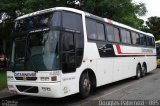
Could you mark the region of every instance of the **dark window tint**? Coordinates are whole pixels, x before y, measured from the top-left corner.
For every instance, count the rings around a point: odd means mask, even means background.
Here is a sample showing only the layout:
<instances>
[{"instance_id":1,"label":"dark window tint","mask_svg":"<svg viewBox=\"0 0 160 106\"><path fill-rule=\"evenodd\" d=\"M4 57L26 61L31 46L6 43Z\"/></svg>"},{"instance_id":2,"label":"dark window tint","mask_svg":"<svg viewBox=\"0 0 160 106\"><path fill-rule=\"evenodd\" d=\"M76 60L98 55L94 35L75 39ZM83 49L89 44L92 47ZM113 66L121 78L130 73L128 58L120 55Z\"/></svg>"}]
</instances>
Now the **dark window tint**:
<instances>
[{"instance_id":1,"label":"dark window tint","mask_svg":"<svg viewBox=\"0 0 160 106\"><path fill-rule=\"evenodd\" d=\"M44 13L46 14L37 15L30 17L29 17L22 19L16 21L15 30L14 31L18 33L21 32L27 31L28 30L32 30L40 28L50 27L49 26L51 22L51 19L53 15L52 13Z\"/></svg>"},{"instance_id":2,"label":"dark window tint","mask_svg":"<svg viewBox=\"0 0 160 106\"><path fill-rule=\"evenodd\" d=\"M147 46L151 46L154 47L155 45L154 41L155 42L154 40L155 39L151 37L147 37Z\"/></svg>"},{"instance_id":3,"label":"dark window tint","mask_svg":"<svg viewBox=\"0 0 160 106\"><path fill-rule=\"evenodd\" d=\"M114 28L114 32L115 42L120 42L119 29L118 28Z\"/></svg>"},{"instance_id":4,"label":"dark window tint","mask_svg":"<svg viewBox=\"0 0 160 106\"><path fill-rule=\"evenodd\" d=\"M140 38L138 34L134 32L132 32L132 43L135 44L140 44Z\"/></svg>"},{"instance_id":5,"label":"dark window tint","mask_svg":"<svg viewBox=\"0 0 160 106\"><path fill-rule=\"evenodd\" d=\"M74 38L72 33L67 32L63 33L66 35L64 36L63 37L63 51L74 51Z\"/></svg>"},{"instance_id":6,"label":"dark window tint","mask_svg":"<svg viewBox=\"0 0 160 106\"><path fill-rule=\"evenodd\" d=\"M149 46L150 44L149 37L146 37L146 42L147 40L146 45Z\"/></svg>"},{"instance_id":7,"label":"dark window tint","mask_svg":"<svg viewBox=\"0 0 160 106\"><path fill-rule=\"evenodd\" d=\"M104 29L104 25L100 23L98 23L94 20L90 19L86 19L86 23L87 35L89 39L101 40L105 40L105 34Z\"/></svg>"},{"instance_id":8,"label":"dark window tint","mask_svg":"<svg viewBox=\"0 0 160 106\"><path fill-rule=\"evenodd\" d=\"M128 45L129 44L131 44L131 36L129 31L126 31L126 36Z\"/></svg>"},{"instance_id":9,"label":"dark window tint","mask_svg":"<svg viewBox=\"0 0 160 106\"><path fill-rule=\"evenodd\" d=\"M140 35L140 44L142 45L146 45L146 36L145 36L141 34Z\"/></svg>"},{"instance_id":10,"label":"dark window tint","mask_svg":"<svg viewBox=\"0 0 160 106\"><path fill-rule=\"evenodd\" d=\"M76 42L75 46L76 44L76 66L79 67L81 65L83 56L84 42L83 37L78 34L76 34L74 35L75 39L75 44Z\"/></svg>"},{"instance_id":11,"label":"dark window tint","mask_svg":"<svg viewBox=\"0 0 160 106\"><path fill-rule=\"evenodd\" d=\"M131 43L131 41L130 32L124 29L121 29L121 39L122 43L132 44Z\"/></svg>"},{"instance_id":12,"label":"dark window tint","mask_svg":"<svg viewBox=\"0 0 160 106\"><path fill-rule=\"evenodd\" d=\"M152 38L152 46L155 47L155 40L156 39Z\"/></svg>"},{"instance_id":13,"label":"dark window tint","mask_svg":"<svg viewBox=\"0 0 160 106\"><path fill-rule=\"evenodd\" d=\"M96 22L90 19L86 19L86 25L87 31L87 35L89 39L97 39L96 30Z\"/></svg>"},{"instance_id":14,"label":"dark window tint","mask_svg":"<svg viewBox=\"0 0 160 106\"><path fill-rule=\"evenodd\" d=\"M149 46L152 46L153 42L152 38L150 36L149 38Z\"/></svg>"},{"instance_id":15,"label":"dark window tint","mask_svg":"<svg viewBox=\"0 0 160 106\"><path fill-rule=\"evenodd\" d=\"M78 31L82 31L82 19L81 15L70 12L63 12L63 27Z\"/></svg>"},{"instance_id":16,"label":"dark window tint","mask_svg":"<svg viewBox=\"0 0 160 106\"><path fill-rule=\"evenodd\" d=\"M97 34L98 40L105 40L104 27L104 25L100 23L97 23Z\"/></svg>"},{"instance_id":17,"label":"dark window tint","mask_svg":"<svg viewBox=\"0 0 160 106\"><path fill-rule=\"evenodd\" d=\"M60 26L61 24L61 12L55 12L53 13L52 22L52 26Z\"/></svg>"},{"instance_id":18,"label":"dark window tint","mask_svg":"<svg viewBox=\"0 0 160 106\"><path fill-rule=\"evenodd\" d=\"M75 64L76 63L75 58L76 54L75 56L75 45L74 34L69 32L63 32L62 35L62 43L63 47L62 52L62 69L63 73L67 73L76 71L75 68L76 67Z\"/></svg>"},{"instance_id":19,"label":"dark window tint","mask_svg":"<svg viewBox=\"0 0 160 106\"><path fill-rule=\"evenodd\" d=\"M106 25L106 29L108 41L114 42L114 38L115 40L114 35L114 31L113 26L109 25Z\"/></svg>"}]
</instances>

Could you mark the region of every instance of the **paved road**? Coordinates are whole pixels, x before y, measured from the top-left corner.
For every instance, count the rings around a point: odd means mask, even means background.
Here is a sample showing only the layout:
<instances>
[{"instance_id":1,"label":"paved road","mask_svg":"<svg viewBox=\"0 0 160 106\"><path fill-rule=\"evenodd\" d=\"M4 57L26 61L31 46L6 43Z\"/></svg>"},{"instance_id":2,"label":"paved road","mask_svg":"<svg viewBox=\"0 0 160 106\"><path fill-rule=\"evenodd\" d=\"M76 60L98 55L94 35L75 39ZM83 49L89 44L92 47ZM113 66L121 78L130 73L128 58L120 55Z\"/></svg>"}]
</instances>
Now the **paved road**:
<instances>
[{"instance_id":1,"label":"paved road","mask_svg":"<svg viewBox=\"0 0 160 106\"><path fill-rule=\"evenodd\" d=\"M97 88L95 92L93 92L89 98L85 99L80 99L75 95L67 97L61 99L43 98L39 97L23 96L15 96L6 98L2 98L0 101L0 105L4 105L6 103L14 104L18 104L18 106L33 106L37 105L38 106L42 106L47 104L47 106L66 105L71 106L81 106L79 105L86 106L92 106L97 105L99 104L104 105L102 100L156 100L160 100L160 69L156 69L143 78L139 79L140 80L135 80L132 78L127 79L117 82L110 84ZM160 106L160 104L158 104L157 101L152 101L154 102L156 106Z\"/></svg>"}]
</instances>

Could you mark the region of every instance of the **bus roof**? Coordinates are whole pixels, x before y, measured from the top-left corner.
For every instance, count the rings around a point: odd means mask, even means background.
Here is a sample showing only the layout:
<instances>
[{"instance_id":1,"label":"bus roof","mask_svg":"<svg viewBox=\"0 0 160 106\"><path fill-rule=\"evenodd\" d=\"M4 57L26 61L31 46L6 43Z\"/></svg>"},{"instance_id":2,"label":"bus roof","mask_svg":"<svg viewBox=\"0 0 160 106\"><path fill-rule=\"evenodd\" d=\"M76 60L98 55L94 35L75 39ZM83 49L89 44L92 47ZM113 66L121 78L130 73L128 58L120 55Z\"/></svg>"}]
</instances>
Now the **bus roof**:
<instances>
[{"instance_id":1,"label":"bus roof","mask_svg":"<svg viewBox=\"0 0 160 106\"><path fill-rule=\"evenodd\" d=\"M85 13L86 16L93 18L98 20L103 21L107 23L115 25L121 27L132 30L133 31L143 34L153 37L154 37L153 34L144 32L131 27L121 23L119 23L115 21L105 18L100 17L87 12L82 11L77 9L65 7L53 7L55 8L51 8L38 11L24 15L17 18L16 21L22 19L33 16L42 14L58 10L64 10L71 11L82 14L83 13Z\"/></svg>"},{"instance_id":2,"label":"bus roof","mask_svg":"<svg viewBox=\"0 0 160 106\"><path fill-rule=\"evenodd\" d=\"M23 19L25 18L33 16L42 14L47 13L58 10L63 10L72 11L78 13L85 13L82 11L77 9L65 7L53 7L55 8L51 8L38 11L27 14L19 17L14 20L18 20Z\"/></svg>"}]
</instances>

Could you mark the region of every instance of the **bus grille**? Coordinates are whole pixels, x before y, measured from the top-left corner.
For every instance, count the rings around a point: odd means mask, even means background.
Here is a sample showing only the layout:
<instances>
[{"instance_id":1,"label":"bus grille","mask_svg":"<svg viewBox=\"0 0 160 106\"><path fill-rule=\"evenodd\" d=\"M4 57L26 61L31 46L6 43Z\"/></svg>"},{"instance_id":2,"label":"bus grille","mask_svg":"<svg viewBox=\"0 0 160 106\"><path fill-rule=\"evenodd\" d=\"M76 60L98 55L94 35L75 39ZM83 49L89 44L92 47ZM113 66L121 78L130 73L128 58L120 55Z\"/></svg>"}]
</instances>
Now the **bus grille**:
<instances>
[{"instance_id":1,"label":"bus grille","mask_svg":"<svg viewBox=\"0 0 160 106\"><path fill-rule=\"evenodd\" d=\"M34 86L24 86L18 85L16 86L17 88L20 92L33 93L38 93L38 87Z\"/></svg>"},{"instance_id":2,"label":"bus grille","mask_svg":"<svg viewBox=\"0 0 160 106\"><path fill-rule=\"evenodd\" d=\"M25 80L24 77L15 77L16 80L24 80L33 81L37 80L37 77L25 77Z\"/></svg>"}]
</instances>

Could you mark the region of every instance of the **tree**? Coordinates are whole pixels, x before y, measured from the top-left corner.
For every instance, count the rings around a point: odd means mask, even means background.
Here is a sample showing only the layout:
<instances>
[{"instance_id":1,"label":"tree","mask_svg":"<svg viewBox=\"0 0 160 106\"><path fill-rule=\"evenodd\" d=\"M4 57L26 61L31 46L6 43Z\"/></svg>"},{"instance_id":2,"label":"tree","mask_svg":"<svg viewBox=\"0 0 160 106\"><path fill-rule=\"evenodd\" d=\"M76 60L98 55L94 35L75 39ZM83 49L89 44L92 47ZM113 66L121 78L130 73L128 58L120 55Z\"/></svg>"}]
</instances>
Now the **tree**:
<instances>
[{"instance_id":1,"label":"tree","mask_svg":"<svg viewBox=\"0 0 160 106\"><path fill-rule=\"evenodd\" d=\"M0 14L2 13L6 13L8 16L9 17L4 20L0 20L0 39L9 39L13 28L14 26L14 20L17 16L35 11L41 10L43 9L61 6L76 8L86 11L99 16L104 17L123 23L133 27L138 28L143 24L143 20L137 18L137 16L139 16L143 15L147 12L146 9L145 5L142 3L136 4L131 1L133 0L1 0L0 3Z\"/></svg>"},{"instance_id":2,"label":"tree","mask_svg":"<svg viewBox=\"0 0 160 106\"><path fill-rule=\"evenodd\" d=\"M160 40L160 17L154 16L156 17L152 17L148 18L148 21L146 22L146 26L143 27L142 30L153 34L154 35L156 40Z\"/></svg>"},{"instance_id":3,"label":"tree","mask_svg":"<svg viewBox=\"0 0 160 106\"><path fill-rule=\"evenodd\" d=\"M84 10L97 15L100 16L104 17L120 22L136 28L138 28L142 25L144 21L140 19L139 20L137 16L140 16L145 15L145 14L147 11L144 3L140 3L138 4L132 3L132 0L83 0L82 10Z\"/></svg>"},{"instance_id":4,"label":"tree","mask_svg":"<svg viewBox=\"0 0 160 106\"><path fill-rule=\"evenodd\" d=\"M5 32L12 32L11 31L10 26L13 25L14 19L18 16L22 14L26 14L31 12L54 7L59 6L63 6L77 8L91 13L99 16L104 17L123 23L133 27L138 28L143 24L143 20L137 18L137 14L139 16L143 15L147 12L146 9L145 5L142 3L136 4L131 1L133 0L2 0L4 1L0 1L0 13L4 12L7 13L10 18L4 23L1 22L0 24L0 28L2 28L6 30L3 34L1 31L0 33L1 37L5 36L7 34Z\"/></svg>"}]
</instances>

